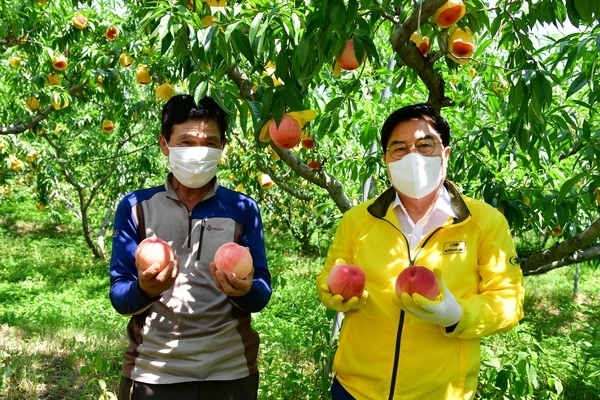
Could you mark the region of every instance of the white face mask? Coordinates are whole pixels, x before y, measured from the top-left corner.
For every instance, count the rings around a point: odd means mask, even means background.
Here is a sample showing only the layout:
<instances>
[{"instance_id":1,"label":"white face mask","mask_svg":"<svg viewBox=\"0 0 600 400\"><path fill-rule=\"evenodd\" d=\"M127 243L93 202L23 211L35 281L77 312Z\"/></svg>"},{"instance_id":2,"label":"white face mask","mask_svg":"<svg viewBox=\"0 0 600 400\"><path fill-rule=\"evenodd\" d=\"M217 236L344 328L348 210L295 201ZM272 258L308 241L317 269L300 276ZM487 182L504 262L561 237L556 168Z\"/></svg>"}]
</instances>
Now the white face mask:
<instances>
[{"instance_id":1,"label":"white face mask","mask_svg":"<svg viewBox=\"0 0 600 400\"><path fill-rule=\"evenodd\" d=\"M388 164L388 168L392 184L399 192L409 197L419 199L424 197L431 193L437 188L444 177L444 172L442 166L442 158L438 156L431 157L422 155L418 153L409 153L401 159Z\"/></svg>"},{"instance_id":2,"label":"white face mask","mask_svg":"<svg viewBox=\"0 0 600 400\"><path fill-rule=\"evenodd\" d=\"M214 148L200 146L188 147L167 147L169 150L169 162L170 170L178 181L185 186L191 188L198 188L203 186L209 182L217 173L217 167L221 159L222 150Z\"/></svg>"}]
</instances>

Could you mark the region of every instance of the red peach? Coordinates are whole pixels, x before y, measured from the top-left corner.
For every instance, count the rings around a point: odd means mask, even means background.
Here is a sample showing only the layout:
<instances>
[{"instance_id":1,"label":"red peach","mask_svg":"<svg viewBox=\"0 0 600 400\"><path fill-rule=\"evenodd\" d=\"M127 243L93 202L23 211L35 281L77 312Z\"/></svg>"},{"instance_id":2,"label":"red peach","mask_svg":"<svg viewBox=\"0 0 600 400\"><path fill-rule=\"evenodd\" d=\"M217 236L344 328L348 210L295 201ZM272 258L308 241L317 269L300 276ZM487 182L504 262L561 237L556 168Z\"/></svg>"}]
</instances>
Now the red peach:
<instances>
[{"instance_id":1,"label":"red peach","mask_svg":"<svg viewBox=\"0 0 600 400\"><path fill-rule=\"evenodd\" d=\"M346 301L352 297L360 297L364 291L366 283L366 277L364 271L359 267L355 265L343 264L334 265L328 274L326 283L329 285L330 291L333 295L340 294Z\"/></svg>"},{"instance_id":2,"label":"red peach","mask_svg":"<svg viewBox=\"0 0 600 400\"><path fill-rule=\"evenodd\" d=\"M347 70L353 70L359 67L365 59L366 55L364 55L363 60L359 61L356 56L354 45L354 41L351 39L347 40L343 49L340 54L336 55L336 62L342 69Z\"/></svg>"},{"instance_id":3,"label":"red peach","mask_svg":"<svg viewBox=\"0 0 600 400\"><path fill-rule=\"evenodd\" d=\"M253 267L253 261L249 249L234 242L227 242L219 247L215 253L214 257L214 261L217 269L226 272L234 272L238 278L243 279L250 273Z\"/></svg>"},{"instance_id":4,"label":"red peach","mask_svg":"<svg viewBox=\"0 0 600 400\"><path fill-rule=\"evenodd\" d=\"M431 270L423 266L412 265L406 268L398 275L395 286L396 294L400 297L403 293L407 293L412 296L415 292L431 300L434 300L439 295L440 289L437 277Z\"/></svg>"},{"instance_id":5,"label":"red peach","mask_svg":"<svg viewBox=\"0 0 600 400\"><path fill-rule=\"evenodd\" d=\"M174 259L174 253L169 243L157 237L148 237L140 242L135 252L135 257L137 265L141 270L145 270L154 264L159 263L162 269L172 260Z\"/></svg>"},{"instance_id":6,"label":"red peach","mask_svg":"<svg viewBox=\"0 0 600 400\"><path fill-rule=\"evenodd\" d=\"M313 159L308 161L307 162L307 166L311 168L313 170L319 169L320 167L320 163L318 159Z\"/></svg>"},{"instance_id":7,"label":"red peach","mask_svg":"<svg viewBox=\"0 0 600 400\"><path fill-rule=\"evenodd\" d=\"M119 32L117 28L114 26L112 26L106 29L105 37L109 40L114 40L117 36Z\"/></svg>"},{"instance_id":8,"label":"red peach","mask_svg":"<svg viewBox=\"0 0 600 400\"><path fill-rule=\"evenodd\" d=\"M274 143L279 147L285 149L291 149L297 145L300 141L302 136L302 132L300 124L293 118L284 114L278 126L273 119L269 126L269 133Z\"/></svg>"},{"instance_id":9,"label":"red peach","mask_svg":"<svg viewBox=\"0 0 600 400\"><path fill-rule=\"evenodd\" d=\"M466 12L466 8L462 0L449 0L433 14L433 18L438 26L443 29L451 26L460 20L464 16Z\"/></svg>"},{"instance_id":10,"label":"red peach","mask_svg":"<svg viewBox=\"0 0 600 400\"><path fill-rule=\"evenodd\" d=\"M309 137L302 139L302 147L306 148L307 149L311 149L315 148L315 143L313 138L312 137Z\"/></svg>"}]
</instances>

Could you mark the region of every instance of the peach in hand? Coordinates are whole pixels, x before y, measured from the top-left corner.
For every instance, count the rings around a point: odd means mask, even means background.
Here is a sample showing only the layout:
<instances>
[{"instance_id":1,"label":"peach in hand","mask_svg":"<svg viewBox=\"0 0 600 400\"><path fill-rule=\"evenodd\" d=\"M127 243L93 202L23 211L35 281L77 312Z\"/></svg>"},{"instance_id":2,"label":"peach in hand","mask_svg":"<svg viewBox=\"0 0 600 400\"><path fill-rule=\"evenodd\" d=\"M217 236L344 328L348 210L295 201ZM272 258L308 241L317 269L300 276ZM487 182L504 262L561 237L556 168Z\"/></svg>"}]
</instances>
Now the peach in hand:
<instances>
[{"instance_id":1,"label":"peach in hand","mask_svg":"<svg viewBox=\"0 0 600 400\"><path fill-rule=\"evenodd\" d=\"M152 265L157 263L160 264L161 269L165 268L170 261L174 259L174 253L170 245L164 240L157 237L148 237L140 242L135 252L135 257L137 265L142 271L146 270Z\"/></svg>"},{"instance_id":2,"label":"peach in hand","mask_svg":"<svg viewBox=\"0 0 600 400\"><path fill-rule=\"evenodd\" d=\"M217 269L227 273L231 272L235 273L238 278L243 279L250 274L253 267L253 261L249 249L234 242L227 242L219 247L215 253L214 258L214 262Z\"/></svg>"},{"instance_id":3,"label":"peach in hand","mask_svg":"<svg viewBox=\"0 0 600 400\"><path fill-rule=\"evenodd\" d=\"M412 265L405 269L398 275L395 286L395 290L398 297L399 297L404 293L411 295L417 293L431 300L433 300L439 295L440 289L437 277L431 270L423 266Z\"/></svg>"},{"instance_id":4,"label":"peach in hand","mask_svg":"<svg viewBox=\"0 0 600 400\"><path fill-rule=\"evenodd\" d=\"M326 283L329 287L331 294L336 295L338 294L342 296L345 301L353 297L359 297L364 293L366 282L366 277L364 272L359 266L348 264L338 264L333 266L328 275Z\"/></svg>"}]
</instances>

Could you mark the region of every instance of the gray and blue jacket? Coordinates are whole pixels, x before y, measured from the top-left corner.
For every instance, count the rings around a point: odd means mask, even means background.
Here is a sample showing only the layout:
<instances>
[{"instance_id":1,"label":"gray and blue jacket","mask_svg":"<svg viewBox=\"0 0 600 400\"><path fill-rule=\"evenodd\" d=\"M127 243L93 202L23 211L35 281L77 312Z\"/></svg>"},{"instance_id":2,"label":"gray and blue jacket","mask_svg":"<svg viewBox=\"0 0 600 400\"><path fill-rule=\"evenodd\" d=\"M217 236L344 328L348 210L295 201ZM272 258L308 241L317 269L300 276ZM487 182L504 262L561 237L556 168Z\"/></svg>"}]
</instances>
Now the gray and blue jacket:
<instances>
[{"instance_id":1,"label":"gray and blue jacket","mask_svg":"<svg viewBox=\"0 0 600 400\"><path fill-rule=\"evenodd\" d=\"M250 197L215 184L213 190L191 211L179 200L171 184L169 175L164 186L138 190L127 194L120 202L115 214L112 253L110 265L110 299L114 308L121 314L131 316L127 329L130 344L124 356L123 375L136 381L157 384L166 384L189 381L241 379L257 371L258 335L251 326L251 313L260 311L267 305L271 295L271 277L267 265L261 216L256 202ZM158 298L150 299L141 292L138 283L134 254L138 244L148 236L156 236L169 242L180 259L178 276L173 286ZM253 285L249 293L241 297L229 298L215 286L209 268L216 250L224 243L232 241L249 248L253 259L254 271Z\"/></svg>"}]
</instances>

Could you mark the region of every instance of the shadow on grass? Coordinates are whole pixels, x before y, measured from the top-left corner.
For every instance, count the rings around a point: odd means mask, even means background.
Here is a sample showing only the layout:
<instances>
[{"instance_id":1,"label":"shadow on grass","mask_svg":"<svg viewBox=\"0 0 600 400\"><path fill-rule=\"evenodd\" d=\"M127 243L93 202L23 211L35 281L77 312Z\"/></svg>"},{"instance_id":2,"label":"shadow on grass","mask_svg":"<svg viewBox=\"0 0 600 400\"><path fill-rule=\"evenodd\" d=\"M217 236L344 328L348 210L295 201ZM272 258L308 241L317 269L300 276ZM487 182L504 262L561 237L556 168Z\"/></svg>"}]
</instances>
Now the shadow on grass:
<instances>
[{"instance_id":1,"label":"shadow on grass","mask_svg":"<svg viewBox=\"0 0 600 400\"><path fill-rule=\"evenodd\" d=\"M6 325L0 325L0 332L5 339L0 345L0 350L10 356L0 366L0 372L7 373L2 368L8 366L11 372L4 376L4 381L0 378L0 398L7 400L46 399L77 400L87 398L98 398L101 391L98 381L101 379L108 383L108 391L116 391L118 386L118 377L120 373L120 348L114 341L104 340L100 337L97 341L90 341L91 337L88 332L86 340L35 334L22 327L17 328Z\"/></svg>"}]
</instances>

